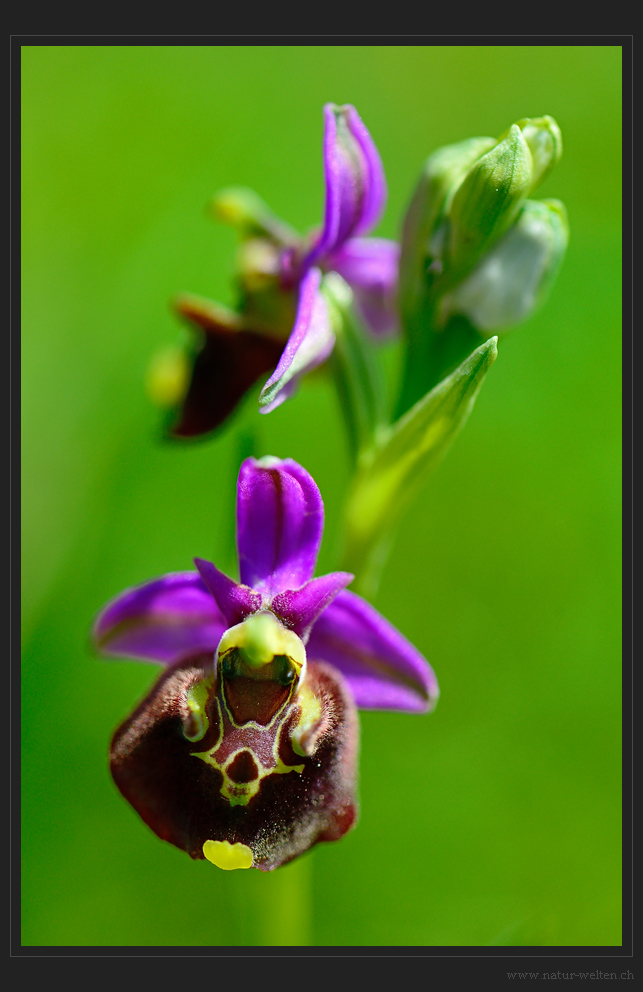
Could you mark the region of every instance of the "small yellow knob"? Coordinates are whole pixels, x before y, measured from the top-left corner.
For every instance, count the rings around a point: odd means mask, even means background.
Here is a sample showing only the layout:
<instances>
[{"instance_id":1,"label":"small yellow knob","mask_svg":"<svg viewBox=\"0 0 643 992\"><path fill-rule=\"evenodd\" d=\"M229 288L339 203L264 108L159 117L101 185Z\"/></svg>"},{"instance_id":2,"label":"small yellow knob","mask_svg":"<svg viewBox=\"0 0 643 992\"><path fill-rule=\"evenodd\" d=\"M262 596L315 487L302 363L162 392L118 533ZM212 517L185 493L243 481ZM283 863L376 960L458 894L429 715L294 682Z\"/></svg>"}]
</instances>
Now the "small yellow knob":
<instances>
[{"instance_id":1,"label":"small yellow knob","mask_svg":"<svg viewBox=\"0 0 643 992\"><path fill-rule=\"evenodd\" d=\"M205 858L223 870L245 869L252 867L253 853L250 847L239 842L232 844L227 841L220 841L206 840L203 845L203 853Z\"/></svg>"}]
</instances>

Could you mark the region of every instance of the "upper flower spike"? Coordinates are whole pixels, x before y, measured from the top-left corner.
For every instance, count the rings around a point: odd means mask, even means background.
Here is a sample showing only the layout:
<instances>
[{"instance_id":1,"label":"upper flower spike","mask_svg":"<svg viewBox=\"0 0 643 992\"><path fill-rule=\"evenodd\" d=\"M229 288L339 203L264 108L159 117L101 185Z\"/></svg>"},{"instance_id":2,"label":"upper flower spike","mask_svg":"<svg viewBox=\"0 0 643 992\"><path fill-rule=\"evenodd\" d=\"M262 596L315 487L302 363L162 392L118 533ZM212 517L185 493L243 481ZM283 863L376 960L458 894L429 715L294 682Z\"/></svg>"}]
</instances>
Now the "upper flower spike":
<instances>
[{"instance_id":1,"label":"upper flower spike","mask_svg":"<svg viewBox=\"0 0 643 992\"><path fill-rule=\"evenodd\" d=\"M158 404L175 409L170 433L175 437L193 437L215 430L228 416L248 389L263 375L274 369L260 395L260 412L269 413L294 393L301 377L329 358L336 339L323 290L325 274L337 271L352 288L355 307L367 329L379 337L398 329L397 298L399 247L395 241L366 237L380 219L388 197L380 154L354 106L327 104L324 108L323 162L325 189L324 224L314 234L302 238L271 214L268 207L249 189L227 189L213 203L214 215L236 226L241 239L237 272L239 304L236 312L187 293L176 301L176 310L197 335L190 355L167 355L167 349L153 361L148 377L148 391Z\"/></svg>"}]
</instances>

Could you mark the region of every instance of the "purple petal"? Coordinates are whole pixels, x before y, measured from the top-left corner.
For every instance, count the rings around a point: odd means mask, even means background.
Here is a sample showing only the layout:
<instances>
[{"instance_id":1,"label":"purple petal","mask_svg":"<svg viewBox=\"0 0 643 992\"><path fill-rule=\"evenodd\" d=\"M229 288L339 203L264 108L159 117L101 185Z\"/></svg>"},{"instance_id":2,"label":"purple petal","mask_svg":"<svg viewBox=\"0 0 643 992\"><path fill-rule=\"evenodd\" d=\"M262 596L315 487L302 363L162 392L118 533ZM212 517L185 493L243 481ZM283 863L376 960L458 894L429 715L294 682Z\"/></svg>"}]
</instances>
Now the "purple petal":
<instances>
[{"instance_id":1,"label":"purple petal","mask_svg":"<svg viewBox=\"0 0 643 992\"><path fill-rule=\"evenodd\" d=\"M362 708L413 711L425 711L433 708L439 695L437 681L432 669L422 655L386 620L371 606L360 597L344 590L322 614L314 626L307 647L307 656L311 661L322 660L339 669L346 679L353 693L357 706Z\"/></svg>"},{"instance_id":2,"label":"purple petal","mask_svg":"<svg viewBox=\"0 0 643 992\"><path fill-rule=\"evenodd\" d=\"M329 355L335 343L335 339L325 299L319 291L321 271L313 267L301 282L298 308L293 330L274 372L263 387L259 399L261 413L271 412L293 393L301 376L323 362Z\"/></svg>"},{"instance_id":3,"label":"purple petal","mask_svg":"<svg viewBox=\"0 0 643 992\"><path fill-rule=\"evenodd\" d=\"M325 131L324 136L324 166L326 197L324 227L315 245L303 263L309 265L343 243L346 239L370 231L379 219L385 205L387 193L383 167L378 151L360 117L351 105L340 107L328 103L324 108Z\"/></svg>"},{"instance_id":4,"label":"purple petal","mask_svg":"<svg viewBox=\"0 0 643 992\"><path fill-rule=\"evenodd\" d=\"M293 460L265 457L258 461L252 458L245 460L239 472L237 495L237 541L241 582L271 598L284 590L299 588L312 577L323 530L324 509L320 493L312 477Z\"/></svg>"},{"instance_id":5,"label":"purple petal","mask_svg":"<svg viewBox=\"0 0 643 992\"><path fill-rule=\"evenodd\" d=\"M271 604L271 608L306 644L312 626L321 614L330 604L340 591L344 589L355 577L349 573L337 572L313 579L297 590L286 590L276 595Z\"/></svg>"},{"instance_id":6,"label":"purple petal","mask_svg":"<svg viewBox=\"0 0 643 992\"><path fill-rule=\"evenodd\" d=\"M227 625L217 605L197 572L181 572L167 575L126 591L110 602L97 617L93 632L94 641L99 649L109 655L129 657L171 664L183 657L202 652L214 652Z\"/></svg>"},{"instance_id":7,"label":"purple petal","mask_svg":"<svg viewBox=\"0 0 643 992\"><path fill-rule=\"evenodd\" d=\"M383 336L393 333L398 329L399 323L397 299L400 248L398 242L379 238L351 238L326 259L325 265L337 272L349 283L353 290L356 307L367 327L376 335Z\"/></svg>"},{"instance_id":8,"label":"purple petal","mask_svg":"<svg viewBox=\"0 0 643 992\"><path fill-rule=\"evenodd\" d=\"M239 585L215 567L211 562L195 557L194 562L207 588L214 598L228 626L233 626L243 621L247 617L261 608L262 602L262 596L245 586Z\"/></svg>"}]
</instances>

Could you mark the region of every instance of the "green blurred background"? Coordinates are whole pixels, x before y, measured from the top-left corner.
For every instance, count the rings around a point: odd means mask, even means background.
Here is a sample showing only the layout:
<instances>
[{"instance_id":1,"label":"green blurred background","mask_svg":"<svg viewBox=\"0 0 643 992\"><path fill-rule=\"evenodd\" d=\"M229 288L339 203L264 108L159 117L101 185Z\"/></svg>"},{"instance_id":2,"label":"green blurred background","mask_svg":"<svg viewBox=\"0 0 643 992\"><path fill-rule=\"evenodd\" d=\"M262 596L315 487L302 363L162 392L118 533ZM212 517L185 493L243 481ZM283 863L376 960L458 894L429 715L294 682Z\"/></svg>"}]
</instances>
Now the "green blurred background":
<instances>
[{"instance_id":1,"label":"green blurred background","mask_svg":"<svg viewBox=\"0 0 643 992\"><path fill-rule=\"evenodd\" d=\"M98 46L22 47L23 229L23 944L27 945L620 945L620 47ZM159 414L147 401L142 383L151 353L178 338L169 298L184 289L230 303L234 233L207 220L203 207L217 188L248 184L301 231L322 217L322 105L328 101L354 103L380 149L389 182L389 205L376 234L395 238L421 164L436 147L475 135L498 135L520 117L553 114L563 130L564 156L537 195L563 199L573 232L567 259L545 310L504 339L469 423L401 529L374 604L432 661L443 695L433 715L362 714L361 821L351 834L272 874L221 871L158 840L124 801L110 780L105 757L111 734L153 682L156 666L97 658L87 640L92 618L103 603L126 587L170 571L190 568L196 554L233 571L232 519L236 473L251 429L257 430L259 452L297 459L314 475L325 501L328 523L318 571L335 568L338 520L349 468L333 389L322 376L306 379L295 400L259 419L254 394L218 438L181 448L159 442ZM393 375L396 351L383 355Z\"/></svg>"}]
</instances>

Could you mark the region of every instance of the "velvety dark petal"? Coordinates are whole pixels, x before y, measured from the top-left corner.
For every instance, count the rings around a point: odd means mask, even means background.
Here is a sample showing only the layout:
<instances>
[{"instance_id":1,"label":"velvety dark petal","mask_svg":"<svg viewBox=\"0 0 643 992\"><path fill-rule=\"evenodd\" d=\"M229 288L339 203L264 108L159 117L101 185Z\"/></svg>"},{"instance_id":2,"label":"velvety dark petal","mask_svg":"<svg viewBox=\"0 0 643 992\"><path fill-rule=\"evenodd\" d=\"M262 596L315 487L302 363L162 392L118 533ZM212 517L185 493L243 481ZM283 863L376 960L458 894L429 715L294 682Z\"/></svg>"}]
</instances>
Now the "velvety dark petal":
<instances>
[{"instance_id":1,"label":"velvety dark petal","mask_svg":"<svg viewBox=\"0 0 643 992\"><path fill-rule=\"evenodd\" d=\"M351 238L325 260L327 266L340 274L352 288L356 306L366 326L376 335L384 336L397 332L399 325L397 298L400 248L398 242L379 238Z\"/></svg>"},{"instance_id":2,"label":"velvety dark petal","mask_svg":"<svg viewBox=\"0 0 643 992\"><path fill-rule=\"evenodd\" d=\"M335 339L326 302L320 290L321 271L313 267L305 276L301 283L298 307L294 327L274 372L263 387L259 399L261 414L271 412L293 393L302 375L321 364L329 355L335 343Z\"/></svg>"},{"instance_id":3,"label":"velvety dark petal","mask_svg":"<svg viewBox=\"0 0 643 992\"><path fill-rule=\"evenodd\" d=\"M251 330L241 329L237 318L221 308L195 297L184 297L177 304L178 312L202 332L200 346L194 357L189 388L170 433L176 437L194 437L214 430L229 416L250 387L262 376L275 367L283 350L283 342Z\"/></svg>"},{"instance_id":4,"label":"velvety dark petal","mask_svg":"<svg viewBox=\"0 0 643 992\"><path fill-rule=\"evenodd\" d=\"M181 572L167 575L126 591L114 599L101 612L94 623L93 636L96 646L105 654L171 664L189 654L200 652L213 653L228 625L213 598L197 572Z\"/></svg>"},{"instance_id":5,"label":"velvety dark petal","mask_svg":"<svg viewBox=\"0 0 643 992\"><path fill-rule=\"evenodd\" d=\"M149 827L160 837L199 859L206 857L222 867L253 867L268 872L302 854L318 842L338 840L354 825L357 814L355 795L358 728L354 702L341 676L329 666L310 664L306 677L306 698L314 700L313 715L307 717L298 698L288 705L272 726L261 727L251 723L240 726L234 725L221 701L220 685L214 679L211 658L198 656L164 673L150 693L114 736L109 762L116 785ZM247 853L247 860L224 864L212 852L213 848Z\"/></svg>"},{"instance_id":6,"label":"velvety dark petal","mask_svg":"<svg viewBox=\"0 0 643 992\"><path fill-rule=\"evenodd\" d=\"M307 646L308 660L322 660L336 667L345 677L353 693L357 706L362 708L413 711L425 711L433 708L439 695L437 680L429 664L415 647L367 602L351 592L342 591L320 616L313 628Z\"/></svg>"},{"instance_id":7,"label":"velvety dark petal","mask_svg":"<svg viewBox=\"0 0 643 992\"><path fill-rule=\"evenodd\" d=\"M285 590L274 597L270 607L276 615L306 643L312 626L321 614L330 604L340 591L344 589L355 577L349 573L337 572L313 579L297 590Z\"/></svg>"},{"instance_id":8,"label":"velvety dark petal","mask_svg":"<svg viewBox=\"0 0 643 992\"><path fill-rule=\"evenodd\" d=\"M340 107L329 103L324 109L324 170L326 194L324 225L320 235L304 262L310 265L341 245L346 239L367 232L377 223L384 207L387 194L383 168L379 154L367 130L356 111L351 105Z\"/></svg>"},{"instance_id":9,"label":"velvety dark petal","mask_svg":"<svg viewBox=\"0 0 643 992\"><path fill-rule=\"evenodd\" d=\"M225 620L228 627L236 625L261 608L262 602L262 596L245 586L239 585L215 567L211 562L195 557L194 562L207 588L214 598Z\"/></svg>"},{"instance_id":10,"label":"velvety dark petal","mask_svg":"<svg viewBox=\"0 0 643 992\"><path fill-rule=\"evenodd\" d=\"M322 499L316 484L308 472L291 459L282 460L266 456L260 460L247 459L240 468L237 492L237 541L241 582L271 598L283 590L299 588L312 577L322 536L324 513Z\"/></svg>"}]
</instances>

